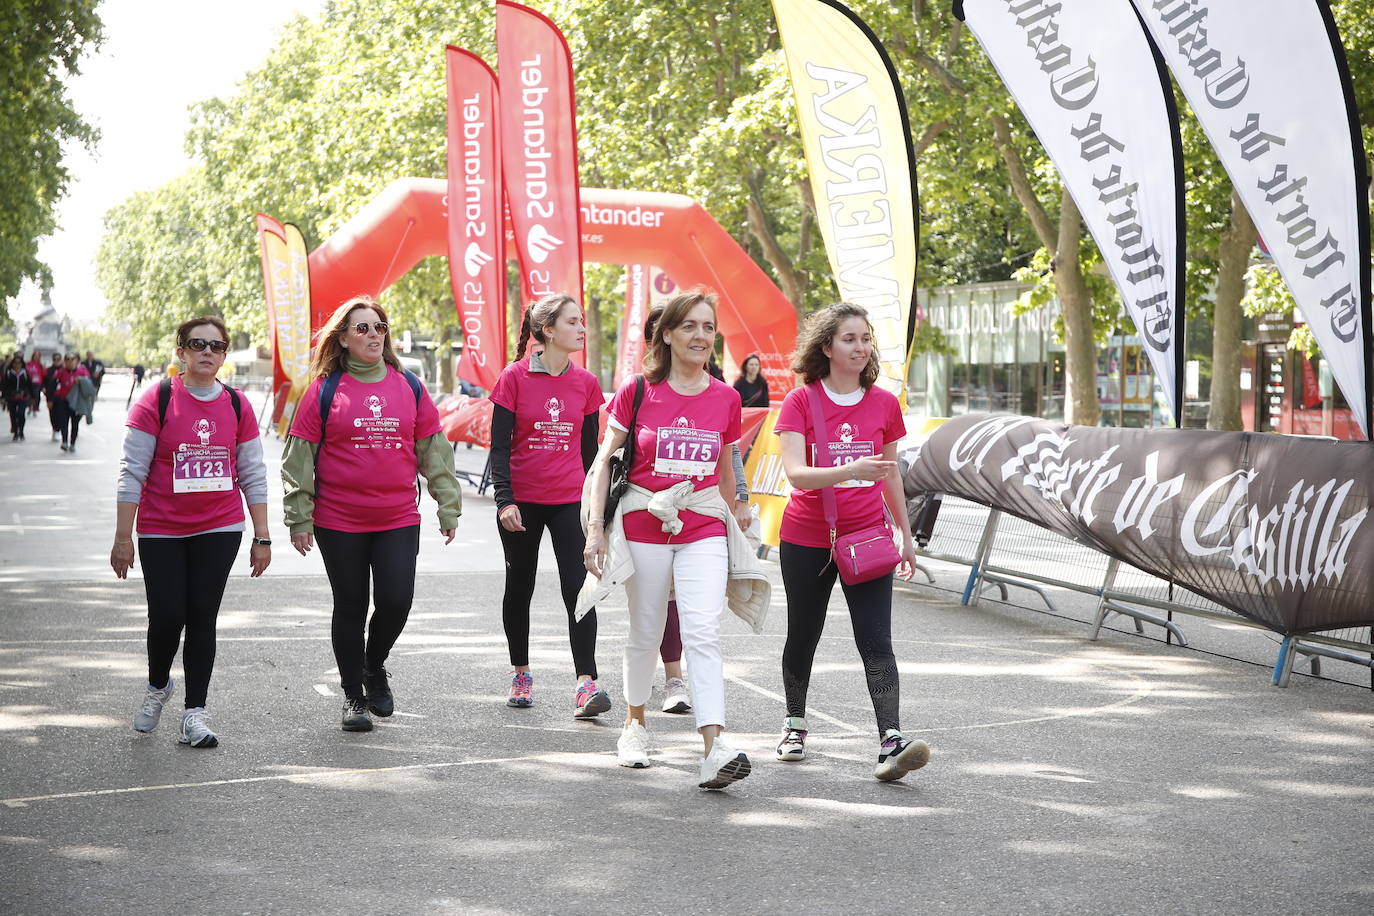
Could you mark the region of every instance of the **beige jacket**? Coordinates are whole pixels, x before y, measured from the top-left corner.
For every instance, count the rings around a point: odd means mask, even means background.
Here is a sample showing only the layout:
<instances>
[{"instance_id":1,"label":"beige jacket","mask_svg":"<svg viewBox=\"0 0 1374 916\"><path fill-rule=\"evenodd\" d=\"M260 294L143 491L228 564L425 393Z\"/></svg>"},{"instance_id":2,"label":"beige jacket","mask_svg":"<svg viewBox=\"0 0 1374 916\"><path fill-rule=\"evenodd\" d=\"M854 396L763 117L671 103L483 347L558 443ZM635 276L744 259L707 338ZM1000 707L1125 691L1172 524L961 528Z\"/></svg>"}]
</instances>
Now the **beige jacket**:
<instances>
[{"instance_id":1,"label":"beige jacket","mask_svg":"<svg viewBox=\"0 0 1374 916\"><path fill-rule=\"evenodd\" d=\"M662 491L652 492L632 484L622 498L607 530L607 559L600 579L589 572L577 598L575 617L580 621L586 613L634 575L635 571L624 530L623 519L625 513L646 509L663 523L663 531L678 534L684 526L678 512L688 510L723 521L727 532L728 577L726 591L727 607L757 633L761 633L771 600L771 584L758 558L758 521L752 524L748 535L740 529L716 487L697 491L689 479ZM586 508L590 503L584 492L582 525L586 528Z\"/></svg>"}]
</instances>

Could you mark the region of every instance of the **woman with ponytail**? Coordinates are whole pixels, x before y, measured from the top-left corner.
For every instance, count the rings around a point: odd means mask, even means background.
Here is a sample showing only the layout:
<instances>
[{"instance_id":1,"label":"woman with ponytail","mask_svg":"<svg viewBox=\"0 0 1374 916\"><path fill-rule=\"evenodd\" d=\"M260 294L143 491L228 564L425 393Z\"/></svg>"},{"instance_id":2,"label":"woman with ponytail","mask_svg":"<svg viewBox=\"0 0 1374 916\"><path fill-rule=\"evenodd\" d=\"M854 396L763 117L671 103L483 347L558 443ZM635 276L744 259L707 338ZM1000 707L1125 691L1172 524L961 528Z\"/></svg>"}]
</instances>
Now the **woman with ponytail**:
<instances>
[{"instance_id":1,"label":"woman with ponytail","mask_svg":"<svg viewBox=\"0 0 1374 916\"><path fill-rule=\"evenodd\" d=\"M530 606L536 580L538 556L544 530L549 531L557 562L576 677L573 716L590 719L610 709L610 698L597 684L596 647L597 623L594 609L579 622L574 619L575 600L584 578L583 559L585 540L580 520L582 484L598 448L599 412L604 400L596 375L571 363L571 354L585 348L586 329L581 307L568 295L549 295L528 307L521 325L515 361L505 368L492 391L491 471L506 569L503 620L513 670L507 704L520 709L533 705L529 650ZM526 357L531 338L543 348Z\"/></svg>"}]
</instances>

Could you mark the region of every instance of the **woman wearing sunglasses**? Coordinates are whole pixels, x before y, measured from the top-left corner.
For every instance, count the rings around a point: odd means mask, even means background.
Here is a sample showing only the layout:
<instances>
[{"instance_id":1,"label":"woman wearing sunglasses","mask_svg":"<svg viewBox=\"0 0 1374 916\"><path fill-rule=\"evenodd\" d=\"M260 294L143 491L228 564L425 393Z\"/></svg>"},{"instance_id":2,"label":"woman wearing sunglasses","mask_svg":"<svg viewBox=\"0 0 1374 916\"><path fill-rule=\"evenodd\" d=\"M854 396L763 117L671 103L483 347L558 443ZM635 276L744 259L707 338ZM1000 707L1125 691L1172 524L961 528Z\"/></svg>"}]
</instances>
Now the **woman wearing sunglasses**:
<instances>
[{"instance_id":1,"label":"woman wearing sunglasses","mask_svg":"<svg viewBox=\"0 0 1374 916\"><path fill-rule=\"evenodd\" d=\"M148 685L133 722L136 731L153 732L175 687L169 672L184 631L185 706L178 741L200 749L218 746L218 737L207 725L206 700L215 657L217 614L230 570L239 549L244 529L243 502L247 502L254 532L250 553L251 577L259 577L271 561L267 514L266 470L255 416L246 397L215 380L228 348L228 331L220 318L203 317L184 322L177 330L177 359L185 365L182 374L146 391L128 415L118 487L116 533L110 561L117 578L125 579L135 557L133 534L136 522L148 607Z\"/></svg>"},{"instance_id":2,"label":"woman wearing sunglasses","mask_svg":"<svg viewBox=\"0 0 1374 916\"><path fill-rule=\"evenodd\" d=\"M384 665L407 620L413 599L420 526L416 487L417 471L426 477L430 494L438 504L439 527L446 544L452 542L462 507L451 447L441 431L437 409L418 379L403 371L393 350L385 310L369 297L356 297L342 304L319 332L308 375L313 379L298 404L283 458L284 506L293 548L305 556L317 540L333 593L332 643L344 696L341 727L346 731L372 731L370 713L384 718L393 714L394 700ZM374 611L366 628L371 586Z\"/></svg>"},{"instance_id":3,"label":"woman wearing sunglasses","mask_svg":"<svg viewBox=\"0 0 1374 916\"><path fill-rule=\"evenodd\" d=\"M529 305L521 325L515 360L503 370L491 394L493 409L491 444L492 476L506 570L502 615L513 673L506 705L528 709L533 703L529 653L530 607L536 580L540 547L546 528L553 546L565 606L576 678L573 717L591 719L610 709L610 697L598 685L596 659L597 619L593 609L579 622L574 617L576 598L584 577L582 554L586 543L580 521L581 495L586 473L596 453L599 434L599 412L604 400L596 375L571 363L571 354L585 348L586 329L581 306L567 295L548 295ZM525 357L531 337L543 349Z\"/></svg>"}]
</instances>

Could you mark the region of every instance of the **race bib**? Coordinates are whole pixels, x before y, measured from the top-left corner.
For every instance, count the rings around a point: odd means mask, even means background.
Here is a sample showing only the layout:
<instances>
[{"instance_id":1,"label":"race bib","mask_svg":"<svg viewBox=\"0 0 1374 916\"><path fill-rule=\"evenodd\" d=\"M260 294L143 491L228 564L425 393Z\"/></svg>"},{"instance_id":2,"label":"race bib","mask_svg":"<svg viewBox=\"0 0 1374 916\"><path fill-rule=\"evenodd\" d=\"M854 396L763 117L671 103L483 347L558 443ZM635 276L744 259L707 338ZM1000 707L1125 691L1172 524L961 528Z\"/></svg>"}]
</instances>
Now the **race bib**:
<instances>
[{"instance_id":1,"label":"race bib","mask_svg":"<svg viewBox=\"0 0 1374 916\"><path fill-rule=\"evenodd\" d=\"M678 427L660 427L658 433L654 470L659 475L703 478L714 474L722 450L722 440L720 432Z\"/></svg>"},{"instance_id":2,"label":"race bib","mask_svg":"<svg viewBox=\"0 0 1374 916\"><path fill-rule=\"evenodd\" d=\"M229 490L233 488L232 472L229 448L224 446L197 446L184 444L173 454L173 493L197 493Z\"/></svg>"},{"instance_id":3,"label":"race bib","mask_svg":"<svg viewBox=\"0 0 1374 916\"><path fill-rule=\"evenodd\" d=\"M817 459L816 446L812 447L812 465L816 467L841 467L864 457L872 457L875 453L873 441L831 441L826 443L829 460L822 462ZM875 481L851 479L833 485L839 488L865 488L875 486Z\"/></svg>"}]
</instances>

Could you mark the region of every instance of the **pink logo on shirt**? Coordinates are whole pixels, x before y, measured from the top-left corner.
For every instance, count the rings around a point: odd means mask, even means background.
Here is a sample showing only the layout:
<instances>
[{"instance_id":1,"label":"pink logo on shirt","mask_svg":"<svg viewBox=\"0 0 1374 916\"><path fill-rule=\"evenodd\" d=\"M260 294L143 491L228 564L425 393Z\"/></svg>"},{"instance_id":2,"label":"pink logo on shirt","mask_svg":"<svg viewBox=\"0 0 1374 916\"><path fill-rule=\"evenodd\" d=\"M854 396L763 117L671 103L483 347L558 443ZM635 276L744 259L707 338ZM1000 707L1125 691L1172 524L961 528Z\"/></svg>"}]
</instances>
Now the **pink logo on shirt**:
<instances>
[{"instance_id":1,"label":"pink logo on shirt","mask_svg":"<svg viewBox=\"0 0 1374 916\"><path fill-rule=\"evenodd\" d=\"M216 432L216 426L212 421L203 418L196 421L194 425L194 430L200 441L202 447L209 445L210 437Z\"/></svg>"},{"instance_id":2,"label":"pink logo on shirt","mask_svg":"<svg viewBox=\"0 0 1374 916\"><path fill-rule=\"evenodd\" d=\"M374 394L368 396L365 400L365 406L371 411L373 418L380 419L382 409L387 406L387 400L383 397Z\"/></svg>"},{"instance_id":3,"label":"pink logo on shirt","mask_svg":"<svg viewBox=\"0 0 1374 916\"><path fill-rule=\"evenodd\" d=\"M839 425L837 432L842 443L852 443L857 431L852 424L846 422Z\"/></svg>"},{"instance_id":4,"label":"pink logo on shirt","mask_svg":"<svg viewBox=\"0 0 1374 916\"><path fill-rule=\"evenodd\" d=\"M565 409L562 401L556 397L551 397L544 403L544 408L548 413L552 423L558 423L561 412Z\"/></svg>"}]
</instances>

